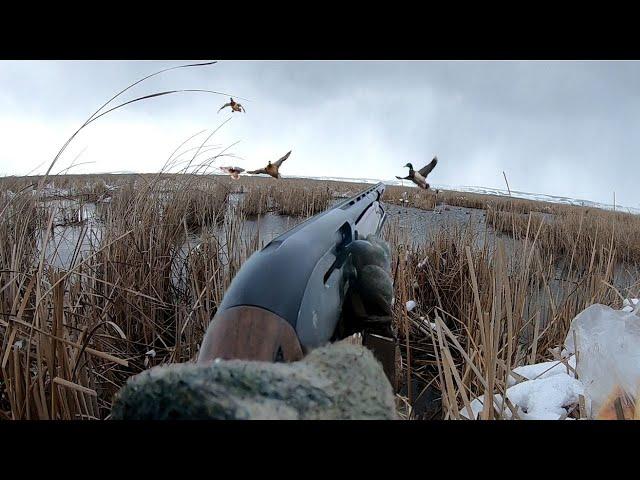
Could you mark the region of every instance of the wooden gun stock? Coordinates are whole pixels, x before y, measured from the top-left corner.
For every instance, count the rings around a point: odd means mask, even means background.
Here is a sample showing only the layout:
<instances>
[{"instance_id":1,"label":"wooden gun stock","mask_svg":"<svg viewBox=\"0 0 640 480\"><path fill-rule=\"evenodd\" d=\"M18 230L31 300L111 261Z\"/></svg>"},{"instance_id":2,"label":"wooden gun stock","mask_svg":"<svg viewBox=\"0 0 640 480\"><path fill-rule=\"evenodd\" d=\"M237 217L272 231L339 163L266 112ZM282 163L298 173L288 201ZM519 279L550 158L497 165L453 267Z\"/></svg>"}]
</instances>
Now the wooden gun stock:
<instances>
[{"instance_id":1,"label":"wooden gun stock","mask_svg":"<svg viewBox=\"0 0 640 480\"><path fill-rule=\"evenodd\" d=\"M293 327L279 316L267 310L252 306L237 306L218 313L213 320L213 324L206 333L198 359L198 363L205 363L218 358L225 360L237 359L274 362L275 361L288 362L300 360L303 356L303 352Z\"/></svg>"}]
</instances>

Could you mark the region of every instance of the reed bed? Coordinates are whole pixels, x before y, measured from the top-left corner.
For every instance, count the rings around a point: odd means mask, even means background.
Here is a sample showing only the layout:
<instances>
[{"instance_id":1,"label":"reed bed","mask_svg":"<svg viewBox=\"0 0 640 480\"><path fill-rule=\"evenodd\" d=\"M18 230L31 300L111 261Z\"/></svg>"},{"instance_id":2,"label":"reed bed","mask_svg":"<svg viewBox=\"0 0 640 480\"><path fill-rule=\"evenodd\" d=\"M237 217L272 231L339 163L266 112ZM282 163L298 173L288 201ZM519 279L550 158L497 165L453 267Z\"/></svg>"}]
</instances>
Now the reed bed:
<instances>
[{"instance_id":1,"label":"reed bed","mask_svg":"<svg viewBox=\"0 0 640 480\"><path fill-rule=\"evenodd\" d=\"M486 210L490 209L508 211L514 213L526 214L533 212L552 214L556 212L558 205L553 203L512 197L437 189L423 190L413 187L392 185L387 187L383 198L385 202L401 206L406 206L426 210L431 210L440 205L445 205L475 209Z\"/></svg>"},{"instance_id":2,"label":"reed bed","mask_svg":"<svg viewBox=\"0 0 640 480\"><path fill-rule=\"evenodd\" d=\"M330 205L333 196L328 186L317 185L309 186L299 186L294 182L288 181L271 189L271 198L273 199L275 212L281 215L300 216L306 217L314 215L327 209Z\"/></svg>"},{"instance_id":3,"label":"reed bed","mask_svg":"<svg viewBox=\"0 0 640 480\"><path fill-rule=\"evenodd\" d=\"M264 215L271 210L271 185L255 185L255 186L244 191L244 195L241 202L240 207L242 213L248 216Z\"/></svg>"},{"instance_id":4,"label":"reed bed","mask_svg":"<svg viewBox=\"0 0 640 480\"><path fill-rule=\"evenodd\" d=\"M327 208L335 197L356 192L353 185L304 180L244 178L236 182L220 176L160 173L98 177L52 177L50 189L35 190L38 178L4 178L0 184L0 418L13 419L108 419L113 397L129 376L161 363L194 361L202 338L230 282L246 258L259 247L259 232L248 236L244 222L249 215L269 212L305 217ZM555 205L554 209L487 197L482 205L489 217L484 232L465 224L440 229L425 240L415 242L391 219L383 232L393 249L394 323L402 349L403 402L407 418L457 418L473 397L504 394L508 372L517 365L543 359L563 341L572 317L594 301L619 308L624 297L638 295L637 250L640 246L638 217L616 213ZM100 192L102 178L111 201L96 200L95 215L77 226L61 229L54 228L60 215L91 203L80 197L52 200L48 194L55 189L77 192L91 184ZM409 198L409 205L430 210L442 202L463 201L410 188L407 194L390 186L384 199ZM229 208L229 197L233 192L243 192L238 208ZM428 415L418 407L427 394L433 399ZM71 247L65 246L60 231L73 232ZM493 418L500 414L488 407L482 417ZM620 269L628 269L630 281L619 279ZM404 304L415 300L417 307L408 312ZM53 261L63 248L68 254Z\"/></svg>"},{"instance_id":5,"label":"reed bed","mask_svg":"<svg viewBox=\"0 0 640 480\"><path fill-rule=\"evenodd\" d=\"M231 216L222 229L213 222L226 207L227 188L202 187L200 179L187 176L180 181L166 182L161 174L154 181L140 180L123 185L116 191L103 216L98 235L92 235L86 226L63 266L52 261L44 253L60 249L64 239L49 228L62 207L54 202L46 202L46 215L38 214L42 199L30 194L13 198L2 207L0 227L0 296L2 344L1 349L0 416L14 419L94 419L107 417L113 396L128 377L155 364L193 360L205 329L229 282L246 257L258 247L256 240L249 241L243 233L243 216ZM189 229L195 225L205 227L197 243L189 244Z\"/></svg>"},{"instance_id":6,"label":"reed bed","mask_svg":"<svg viewBox=\"0 0 640 480\"><path fill-rule=\"evenodd\" d=\"M438 195L433 191L426 191L415 188L396 186L388 186L385 190L383 197L383 202L406 207L408 206L424 210L433 210L438 203Z\"/></svg>"},{"instance_id":7,"label":"reed bed","mask_svg":"<svg viewBox=\"0 0 640 480\"><path fill-rule=\"evenodd\" d=\"M432 239L421 245L413 245L393 223L387 229L387 238L396 246L394 275L396 292L395 323L403 353L403 374L413 389L405 392L409 406L418 403L419 397L435 389L439 397L439 413L419 411L408 414L416 419L431 415L447 419L460 418L460 411L470 407L470 401L482 395L486 399L505 394L509 372L519 365L551 359L551 353L563 344L572 319L587 306L597 302L620 309L623 299L638 295L638 273L636 268L630 282L616 279L617 268L630 257L616 250L614 236L602 242L597 241L598 232L612 231L617 221L615 215L598 211L599 223L583 224L581 235L576 235L575 223L566 224L563 235L545 235L542 222L529 222L528 229L517 233L514 237L488 236L489 228L483 235L465 225L439 231ZM481 418L501 418L502 412L491 407L491 401L485 400L487 407ZM407 300L414 300L418 306L409 313L404 307ZM506 403L499 406L503 410L511 407ZM573 415L581 415L577 405ZM561 224L564 217L554 220Z\"/></svg>"},{"instance_id":8,"label":"reed bed","mask_svg":"<svg viewBox=\"0 0 640 480\"><path fill-rule=\"evenodd\" d=\"M269 212L284 215L299 217L308 217L325 210L329 207L334 197L334 192L329 186L322 183L307 180L289 179L280 180L268 179L248 179L242 178L240 185L243 193L240 209L243 214L249 216L263 215Z\"/></svg>"},{"instance_id":9,"label":"reed bed","mask_svg":"<svg viewBox=\"0 0 640 480\"><path fill-rule=\"evenodd\" d=\"M515 239L522 240L538 231L538 244L540 248L557 257L568 257L570 261L577 255L584 260L581 264L588 265L587 261L593 252L598 255L609 250L615 250L616 260L620 262L635 263L640 262L640 216L622 212L611 212L598 209L557 205L551 215L531 212L526 214L501 208L491 207L487 209L487 217L490 224L495 230L507 234Z\"/></svg>"},{"instance_id":10,"label":"reed bed","mask_svg":"<svg viewBox=\"0 0 640 480\"><path fill-rule=\"evenodd\" d=\"M230 192L229 187L223 184L219 185L207 180L200 185L192 186L186 190L188 198L186 199L187 207L187 211L185 215L185 222L190 229L199 228L204 226L222 222L224 218L228 204L228 199ZM172 199L172 201L184 201L181 199Z\"/></svg>"}]
</instances>

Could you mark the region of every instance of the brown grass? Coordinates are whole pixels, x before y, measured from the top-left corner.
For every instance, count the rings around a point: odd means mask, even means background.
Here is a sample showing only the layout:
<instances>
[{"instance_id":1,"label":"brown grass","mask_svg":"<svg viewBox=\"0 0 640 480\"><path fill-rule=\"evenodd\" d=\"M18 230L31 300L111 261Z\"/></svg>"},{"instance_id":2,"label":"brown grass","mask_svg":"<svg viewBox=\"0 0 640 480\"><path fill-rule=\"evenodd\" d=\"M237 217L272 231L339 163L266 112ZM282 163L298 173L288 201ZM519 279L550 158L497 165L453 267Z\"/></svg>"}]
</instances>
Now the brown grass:
<instances>
[{"instance_id":1,"label":"brown grass","mask_svg":"<svg viewBox=\"0 0 640 480\"><path fill-rule=\"evenodd\" d=\"M250 216L263 215L270 211L271 197L271 185L256 185L244 191L244 195L240 207L241 210L245 215Z\"/></svg>"},{"instance_id":2,"label":"brown grass","mask_svg":"<svg viewBox=\"0 0 640 480\"><path fill-rule=\"evenodd\" d=\"M274 202L274 209L278 214L285 215L309 217L325 210L329 207L332 199L332 194L328 186L314 184L310 185L301 184L297 184L297 181L288 180L284 182L279 182L271 191L271 197Z\"/></svg>"},{"instance_id":3,"label":"brown grass","mask_svg":"<svg viewBox=\"0 0 640 480\"><path fill-rule=\"evenodd\" d=\"M13 198L2 210L0 262L0 292L2 344L2 413L7 418L79 419L84 418L103 418L108 414L113 395L128 377L156 363L192 360L205 329L230 280L248 254L258 247L242 237L242 217L232 217L222 237L213 226L203 232L201 244L195 250L186 243L190 227L210 225L225 210L227 187L199 184L200 179L187 177L167 183L161 174L153 181L142 179L123 185L115 192L106 212L100 234L90 240L88 248L76 251L67 264L57 268L37 246L48 245L47 251L63 248L64 238L54 236L46 227L62 207L54 202L47 202L47 216L36 214L40 198L31 194ZM179 271L186 272L181 283L175 279Z\"/></svg>"},{"instance_id":4,"label":"brown grass","mask_svg":"<svg viewBox=\"0 0 640 480\"><path fill-rule=\"evenodd\" d=\"M413 187L397 186L387 186L384 196L384 201L392 204L411 207L430 211L439 205L445 205L485 210L493 209L504 210L515 213L528 214L529 212L554 213L559 206L553 203L486 194L431 189L426 191Z\"/></svg>"},{"instance_id":5,"label":"brown grass","mask_svg":"<svg viewBox=\"0 0 640 480\"><path fill-rule=\"evenodd\" d=\"M417 208L425 210L433 210L437 205L439 198L433 191L427 191L415 188L396 186L388 186L383 196L383 202L401 206Z\"/></svg>"},{"instance_id":6,"label":"brown grass","mask_svg":"<svg viewBox=\"0 0 640 480\"><path fill-rule=\"evenodd\" d=\"M527 236L527 229L536 231L540 228L539 246L548 253L557 256L589 256L595 247L596 256L610 248L616 251L616 260L623 262L637 263L640 259L640 217L627 213L558 205L554 209L551 216L537 213L524 214L503 209L489 208L488 219L493 228L520 240Z\"/></svg>"},{"instance_id":7,"label":"brown grass","mask_svg":"<svg viewBox=\"0 0 640 480\"><path fill-rule=\"evenodd\" d=\"M38 178L4 178L0 183L0 417L18 419L87 419L108 417L113 396L129 376L160 363L190 361L196 357L201 339L230 282L248 255L260 247L257 236L249 237L243 230L245 216L272 210L282 214L308 216L325 209L335 196L355 193L354 185L289 179L280 180L249 178L233 181L223 176L147 174L99 177L67 176L50 178L57 188L75 192L88 188L111 195L111 202L98 204L99 227L93 232L86 223L75 227L78 236L63 266L42 253L64 248L64 240L50 228L65 207L72 210L88 202L85 198L66 194L64 203L28 188ZM393 249L393 271L396 292L395 321L403 352L403 377L418 381L408 404L429 384L442 395L442 418L455 418L475 395L504 393L507 371L521 363L548 357L548 349L562 344L571 319L587 305L597 302L619 307L623 297L637 292L637 286L615 290L617 268L637 264L640 245L638 217L566 206L549 206L488 197L446 192L437 194L407 188L410 205L432 210L440 202L482 206L487 210L489 225L481 235L464 225L440 230L424 243L414 243L391 219L384 232ZM224 217L232 191L244 192L242 205ZM384 197L392 203L404 193L401 189L389 188ZM407 313L403 306L408 299L417 301L417 309ZM498 415L488 409L483 415L488 418ZM494 242L493 228L503 236Z\"/></svg>"},{"instance_id":8,"label":"brown grass","mask_svg":"<svg viewBox=\"0 0 640 480\"><path fill-rule=\"evenodd\" d=\"M525 215L527 224L518 223L515 231L506 227L517 217L521 222L524 214L502 211L509 221L499 231L516 234L511 238L502 238L492 241L464 226L439 231L434 238L423 245L412 245L393 224L388 229L388 234L397 248L394 276L397 280L396 328L401 339L406 369L421 380L420 385L436 384L441 393L443 418L459 418L458 412L478 396L504 395L508 371L519 365L550 359L550 349L563 345L571 320L582 310L595 302L621 308L622 297L638 295L638 271L633 271L634 282L626 284L628 288L614 288L617 268L633 258L631 254L638 243L618 250L616 246L638 231L638 217L627 218L628 227L621 229L618 215L605 211L591 212L594 221L576 221L580 213L571 207L560 206L552 222L545 223L541 214ZM408 314L404 309L404 302L409 298L417 301L417 309ZM481 418L499 418L501 414L488 407Z\"/></svg>"}]
</instances>

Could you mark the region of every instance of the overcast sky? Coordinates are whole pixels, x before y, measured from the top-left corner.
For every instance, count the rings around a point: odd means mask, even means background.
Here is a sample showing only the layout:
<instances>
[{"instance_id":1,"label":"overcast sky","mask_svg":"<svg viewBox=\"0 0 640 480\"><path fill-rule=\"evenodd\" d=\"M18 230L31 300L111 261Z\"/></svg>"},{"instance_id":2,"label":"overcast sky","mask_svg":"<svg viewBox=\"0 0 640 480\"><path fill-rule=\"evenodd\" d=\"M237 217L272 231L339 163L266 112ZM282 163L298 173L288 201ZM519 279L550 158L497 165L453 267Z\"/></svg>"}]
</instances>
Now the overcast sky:
<instances>
[{"instance_id":1,"label":"overcast sky","mask_svg":"<svg viewBox=\"0 0 640 480\"><path fill-rule=\"evenodd\" d=\"M259 168L290 150L294 152L281 169L283 175L359 177L386 179L405 174L407 161L419 169L437 154L440 162L429 178L433 185L457 185L505 188L503 170L513 190L562 196L612 203L614 190L618 204L640 208L637 167L640 146L640 62L553 61L221 61L213 66L169 71L140 84L125 94L124 100L163 90L189 88L214 90L232 94L246 107L246 114L216 113L228 97L189 92L138 102L99 119L76 137L53 171L64 169L74 162L91 162L72 169L71 173L137 171L158 171L178 145L200 130L208 130L183 148L197 147L213 129L231 118L208 142L226 147L238 141L229 151L240 158L215 160L217 165L237 165L247 169ZM60 147L91 113L118 91L142 77L164 68L193 61L0 61L0 175L17 175L44 172Z\"/></svg>"}]
</instances>

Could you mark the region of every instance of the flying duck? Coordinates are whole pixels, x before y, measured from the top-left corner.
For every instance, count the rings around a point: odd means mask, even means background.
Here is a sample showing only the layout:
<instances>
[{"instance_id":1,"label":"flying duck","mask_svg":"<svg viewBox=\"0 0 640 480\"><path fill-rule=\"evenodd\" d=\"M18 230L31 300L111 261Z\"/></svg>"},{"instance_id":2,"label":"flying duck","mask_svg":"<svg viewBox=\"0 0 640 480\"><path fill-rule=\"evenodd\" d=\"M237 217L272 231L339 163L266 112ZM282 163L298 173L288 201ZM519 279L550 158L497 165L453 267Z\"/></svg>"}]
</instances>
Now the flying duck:
<instances>
[{"instance_id":1,"label":"flying duck","mask_svg":"<svg viewBox=\"0 0 640 480\"><path fill-rule=\"evenodd\" d=\"M245 171L243 168L234 166L227 166L225 167L220 167L220 170L230 175L232 179L236 180L239 179L239 174Z\"/></svg>"},{"instance_id":2,"label":"flying duck","mask_svg":"<svg viewBox=\"0 0 640 480\"><path fill-rule=\"evenodd\" d=\"M275 178L282 178L279 172L279 168L282 164L290 155L292 151L290 151L278 160L272 164L270 160L268 164L265 168L246 172L249 174L267 174Z\"/></svg>"},{"instance_id":3,"label":"flying duck","mask_svg":"<svg viewBox=\"0 0 640 480\"><path fill-rule=\"evenodd\" d=\"M396 176L396 178L404 180L405 179L410 180L414 183L419 187L423 189L429 189L430 185L426 182L426 178L430 172L434 169L438 160L436 155L430 163L421 169L417 171L415 171L411 163L408 163L404 166L409 168L409 175L406 177L402 177Z\"/></svg>"},{"instance_id":4,"label":"flying duck","mask_svg":"<svg viewBox=\"0 0 640 480\"><path fill-rule=\"evenodd\" d=\"M223 109L227 107L231 108L232 112L242 112L246 113L246 111L242 105L241 104L234 101L233 98L230 98L230 102L223 105L218 111L218 113Z\"/></svg>"}]
</instances>

